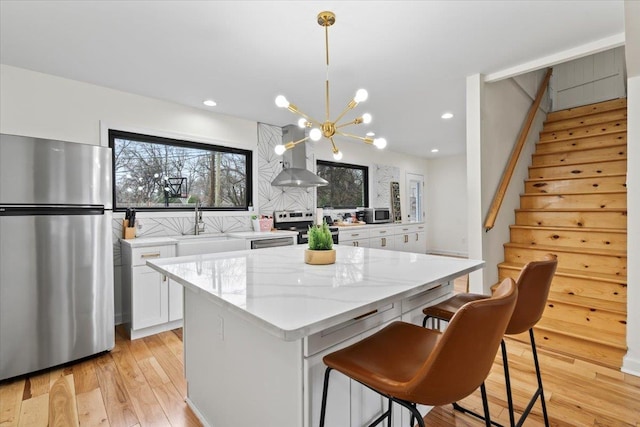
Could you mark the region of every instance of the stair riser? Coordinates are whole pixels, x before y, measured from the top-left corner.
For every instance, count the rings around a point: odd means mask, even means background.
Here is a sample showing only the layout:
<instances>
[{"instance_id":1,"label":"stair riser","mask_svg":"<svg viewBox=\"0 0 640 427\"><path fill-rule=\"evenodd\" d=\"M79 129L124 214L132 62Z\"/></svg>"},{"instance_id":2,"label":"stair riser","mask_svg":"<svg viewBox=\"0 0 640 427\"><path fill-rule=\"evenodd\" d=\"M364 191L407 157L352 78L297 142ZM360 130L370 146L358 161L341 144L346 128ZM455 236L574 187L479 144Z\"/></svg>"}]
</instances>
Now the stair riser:
<instances>
[{"instance_id":1,"label":"stair riser","mask_svg":"<svg viewBox=\"0 0 640 427\"><path fill-rule=\"evenodd\" d=\"M529 167L529 179L567 178L594 175L622 174L626 174L627 168L627 161L626 160L620 160L572 165L533 167Z\"/></svg>"},{"instance_id":2,"label":"stair riser","mask_svg":"<svg viewBox=\"0 0 640 427\"><path fill-rule=\"evenodd\" d=\"M596 279L590 279L571 277L556 274L552 281L549 298L569 303L577 297L587 298L620 304L620 308L626 307L627 289L627 285L622 280L619 284L606 281L600 281ZM501 281L509 277L516 281L521 271L508 268L499 267L499 280Z\"/></svg>"},{"instance_id":3,"label":"stair riser","mask_svg":"<svg viewBox=\"0 0 640 427\"><path fill-rule=\"evenodd\" d=\"M626 229L627 225L627 217L626 212L609 212L605 211L587 212L563 212L542 211L538 212L516 212L516 225L542 226L575 227L607 228L616 229Z\"/></svg>"},{"instance_id":4,"label":"stair riser","mask_svg":"<svg viewBox=\"0 0 640 427\"><path fill-rule=\"evenodd\" d=\"M627 102L626 97L613 100L585 106L576 107L569 109L548 113L546 122L548 123L588 115L597 114L603 112L627 107Z\"/></svg>"},{"instance_id":5,"label":"stair riser","mask_svg":"<svg viewBox=\"0 0 640 427\"><path fill-rule=\"evenodd\" d=\"M578 339L561 334L557 332L541 330L534 327L537 347L551 350L590 361L594 363L613 368L618 370L622 364L622 359L626 353L626 351L602 344ZM523 342L529 342L529 337L527 332L513 337Z\"/></svg>"},{"instance_id":6,"label":"stair riser","mask_svg":"<svg viewBox=\"0 0 640 427\"><path fill-rule=\"evenodd\" d=\"M627 136L626 132L619 132L599 136L582 138L562 141L556 141L544 143L538 143L536 146L536 154L543 154L547 153L596 148L605 147L613 145L623 144L627 144Z\"/></svg>"},{"instance_id":7,"label":"stair riser","mask_svg":"<svg viewBox=\"0 0 640 427\"><path fill-rule=\"evenodd\" d=\"M546 142L562 140L568 140L590 136L602 135L617 132L626 131L627 127L626 120L617 121L596 125L586 126L569 130L548 132L540 132L539 142Z\"/></svg>"},{"instance_id":8,"label":"stair riser","mask_svg":"<svg viewBox=\"0 0 640 427\"><path fill-rule=\"evenodd\" d=\"M592 328L595 339L598 339L598 335L603 334L607 335L609 339L614 336L619 337L618 342L619 346L624 346L626 341L624 338L626 335L626 315L593 308L581 307L560 303L562 302L548 301L543 315L547 318L561 320L571 324L576 324Z\"/></svg>"},{"instance_id":9,"label":"stair riser","mask_svg":"<svg viewBox=\"0 0 640 427\"><path fill-rule=\"evenodd\" d=\"M557 180L535 181L527 181L525 184L525 193L550 193L554 194L563 193L583 193L619 191L626 191L626 175L619 175L617 176L608 176L589 178L578 178Z\"/></svg>"},{"instance_id":10,"label":"stair riser","mask_svg":"<svg viewBox=\"0 0 640 427\"><path fill-rule=\"evenodd\" d=\"M596 249L626 251L627 247L627 242L626 233L614 232L609 233L592 231L586 232L582 230L566 230L562 229L550 230L540 229L536 230L532 229L525 229L514 227L510 231L511 242L533 245L555 246L582 249Z\"/></svg>"},{"instance_id":11,"label":"stair riser","mask_svg":"<svg viewBox=\"0 0 640 427\"><path fill-rule=\"evenodd\" d=\"M621 120L625 120L627 117L627 108L620 108L620 109L603 112L586 116L576 117L558 121L549 122L545 122L543 131L548 132L572 129L579 127Z\"/></svg>"},{"instance_id":12,"label":"stair riser","mask_svg":"<svg viewBox=\"0 0 640 427\"><path fill-rule=\"evenodd\" d=\"M609 255L591 254L555 251L554 252L558 257L558 268L571 269L580 271L586 273L591 272L615 275L626 280L626 257L621 257ZM544 255L550 252L546 249L538 249L522 248L505 246L505 262L510 263L525 264L531 260L536 259L543 259Z\"/></svg>"},{"instance_id":13,"label":"stair riser","mask_svg":"<svg viewBox=\"0 0 640 427\"><path fill-rule=\"evenodd\" d=\"M548 166L570 164L611 160L626 159L627 155L626 145L618 145L616 146L607 147L585 150L579 150L560 153L551 153L532 156L532 166Z\"/></svg>"},{"instance_id":14,"label":"stair riser","mask_svg":"<svg viewBox=\"0 0 640 427\"><path fill-rule=\"evenodd\" d=\"M551 209L562 208L583 209L626 208L626 193L605 193L601 194L596 193L592 194L569 194L565 195L529 194L520 195L520 207L523 209Z\"/></svg>"}]
</instances>

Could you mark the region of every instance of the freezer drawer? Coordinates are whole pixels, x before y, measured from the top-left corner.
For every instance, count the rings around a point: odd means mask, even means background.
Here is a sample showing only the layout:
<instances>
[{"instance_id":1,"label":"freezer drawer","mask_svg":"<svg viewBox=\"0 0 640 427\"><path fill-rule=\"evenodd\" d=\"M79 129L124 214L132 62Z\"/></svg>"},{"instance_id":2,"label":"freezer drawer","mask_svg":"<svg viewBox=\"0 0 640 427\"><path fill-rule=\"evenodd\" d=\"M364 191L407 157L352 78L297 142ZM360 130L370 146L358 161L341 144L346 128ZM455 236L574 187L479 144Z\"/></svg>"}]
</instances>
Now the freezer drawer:
<instances>
[{"instance_id":1,"label":"freezer drawer","mask_svg":"<svg viewBox=\"0 0 640 427\"><path fill-rule=\"evenodd\" d=\"M114 342L113 261L111 212L102 214L84 215L77 213L70 215L53 214L25 215L0 215L0 344L0 380L74 360L113 348Z\"/></svg>"}]
</instances>

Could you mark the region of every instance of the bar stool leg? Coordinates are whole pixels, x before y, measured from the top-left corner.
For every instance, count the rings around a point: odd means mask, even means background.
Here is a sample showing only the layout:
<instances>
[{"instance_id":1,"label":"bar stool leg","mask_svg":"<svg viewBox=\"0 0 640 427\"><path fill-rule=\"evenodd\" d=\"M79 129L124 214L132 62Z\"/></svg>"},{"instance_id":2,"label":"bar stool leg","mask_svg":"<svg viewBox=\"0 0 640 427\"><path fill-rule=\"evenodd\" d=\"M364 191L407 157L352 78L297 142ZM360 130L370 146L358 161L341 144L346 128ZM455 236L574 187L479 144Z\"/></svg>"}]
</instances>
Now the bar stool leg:
<instances>
[{"instance_id":1,"label":"bar stool leg","mask_svg":"<svg viewBox=\"0 0 640 427\"><path fill-rule=\"evenodd\" d=\"M526 411L518 425L521 426L526 416L531 409L530 407L532 406L538 396L540 397L545 427L549 427L549 423L545 400L544 395L543 387L536 346L535 341L533 327L529 331L532 350L534 362L538 384L538 389L534 395L532 401Z\"/></svg>"},{"instance_id":2,"label":"bar stool leg","mask_svg":"<svg viewBox=\"0 0 640 427\"><path fill-rule=\"evenodd\" d=\"M481 386L481 393L483 402L484 416L485 423L486 427L491 427L492 423L490 417L488 402L486 391L485 383L483 382Z\"/></svg>"},{"instance_id":3,"label":"bar stool leg","mask_svg":"<svg viewBox=\"0 0 640 427\"><path fill-rule=\"evenodd\" d=\"M508 358L506 349L506 345L504 339L501 342L501 346L503 363L505 382L509 415L510 422L510 426L513 427L515 426L515 419L513 403L512 393L510 381L510 377L508 363Z\"/></svg>"},{"instance_id":4,"label":"bar stool leg","mask_svg":"<svg viewBox=\"0 0 640 427\"><path fill-rule=\"evenodd\" d=\"M321 407L321 411L319 427L324 427L327 398L328 387L330 371L333 369L328 367L325 371L324 380L322 400Z\"/></svg>"}]
</instances>

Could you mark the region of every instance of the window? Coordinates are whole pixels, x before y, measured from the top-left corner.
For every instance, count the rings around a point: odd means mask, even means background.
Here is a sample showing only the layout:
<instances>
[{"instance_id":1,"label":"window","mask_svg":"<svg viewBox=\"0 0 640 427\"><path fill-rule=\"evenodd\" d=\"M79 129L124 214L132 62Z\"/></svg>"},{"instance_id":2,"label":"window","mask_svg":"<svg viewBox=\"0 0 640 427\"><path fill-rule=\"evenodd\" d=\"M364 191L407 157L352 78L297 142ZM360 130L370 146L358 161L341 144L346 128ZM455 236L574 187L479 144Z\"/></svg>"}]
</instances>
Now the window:
<instances>
[{"instance_id":1,"label":"window","mask_svg":"<svg viewBox=\"0 0 640 427\"><path fill-rule=\"evenodd\" d=\"M317 174L329 182L328 186L322 186L317 188L317 206L322 207L329 206L335 208L345 208L368 207L368 167L342 163L337 163L317 160Z\"/></svg>"},{"instance_id":2,"label":"window","mask_svg":"<svg viewBox=\"0 0 640 427\"><path fill-rule=\"evenodd\" d=\"M113 184L114 210L123 210L129 208L148 210L155 210L187 208L192 209L195 203L200 203L203 208L213 210L246 210L252 199L252 155L251 151L206 144L110 130L109 135L109 144L113 151Z\"/></svg>"}]
</instances>

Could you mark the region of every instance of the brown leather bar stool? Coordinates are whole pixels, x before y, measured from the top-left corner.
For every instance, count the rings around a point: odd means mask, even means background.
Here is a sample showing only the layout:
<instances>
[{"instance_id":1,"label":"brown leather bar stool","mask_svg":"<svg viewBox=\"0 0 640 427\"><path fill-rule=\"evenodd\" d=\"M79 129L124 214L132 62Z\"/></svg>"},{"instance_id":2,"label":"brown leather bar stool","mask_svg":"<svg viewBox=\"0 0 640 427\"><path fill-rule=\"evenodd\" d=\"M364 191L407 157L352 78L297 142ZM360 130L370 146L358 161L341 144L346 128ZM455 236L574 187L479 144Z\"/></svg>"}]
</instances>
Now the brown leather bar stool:
<instances>
[{"instance_id":1,"label":"brown leather bar stool","mask_svg":"<svg viewBox=\"0 0 640 427\"><path fill-rule=\"evenodd\" d=\"M501 346L510 421L510 427L522 426L538 397L540 397L545 426L549 426L548 418L534 336L533 328L542 316L546 303L551 283L557 267L556 255L548 254L543 261L532 261L525 265L520 274L517 281L518 293L518 302L505 332L506 335L514 335L529 331L530 340L538 383L538 387L517 423L516 423L511 389L507 355L505 341L501 340ZM423 327L429 318L440 320L450 321L457 311L468 302L483 300L490 297L484 295L468 293L464 294L458 294L438 304L423 309L424 316ZM453 405L456 410L484 419L481 415L469 410L454 402ZM492 422L495 426L501 426L497 422Z\"/></svg>"},{"instance_id":2,"label":"brown leather bar stool","mask_svg":"<svg viewBox=\"0 0 640 427\"><path fill-rule=\"evenodd\" d=\"M420 426L424 427L424 421L415 404L436 405L449 404L469 395L480 386L485 395L484 381L490 370L499 345L516 303L517 297L517 288L513 279L505 279L491 298L472 302L464 306L453 316L446 331L442 332L399 321L394 322L376 333L350 346L327 355L322 359L327 366L325 373L320 422L320 427L324 426L329 378L331 370L335 369L389 399L389 409L370 425L374 426L387 418L390 427L392 403L396 402L410 410L413 418L417 418ZM487 426L490 426L489 408L485 403L484 407Z\"/></svg>"}]
</instances>

